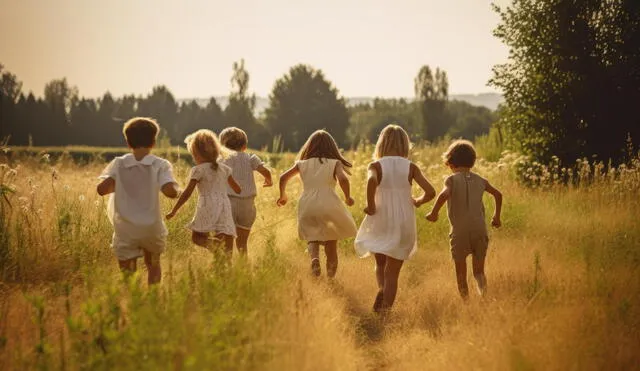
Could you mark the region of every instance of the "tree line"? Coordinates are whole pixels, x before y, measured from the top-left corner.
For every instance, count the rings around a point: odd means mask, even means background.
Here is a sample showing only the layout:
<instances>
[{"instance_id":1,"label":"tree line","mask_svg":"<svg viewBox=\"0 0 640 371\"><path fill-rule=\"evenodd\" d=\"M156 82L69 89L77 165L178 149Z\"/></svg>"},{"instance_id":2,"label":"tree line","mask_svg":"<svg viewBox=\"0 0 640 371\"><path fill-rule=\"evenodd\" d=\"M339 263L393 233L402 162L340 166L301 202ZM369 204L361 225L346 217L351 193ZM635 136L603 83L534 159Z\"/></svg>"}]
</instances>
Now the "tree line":
<instances>
[{"instance_id":1,"label":"tree line","mask_svg":"<svg viewBox=\"0 0 640 371\"><path fill-rule=\"evenodd\" d=\"M18 77L0 66L0 137L12 145L62 146L67 145L124 146L121 131L122 123L133 116L144 116L156 118L162 127L161 139L179 145L188 133L201 128L207 128L218 132L226 126L237 126L248 132L250 147L274 150L297 150L311 133L319 128L329 130L343 147L348 148L364 140L373 141L382 127L392 122L400 124L410 132L414 140L437 140L446 135L471 139L477 135L487 133L496 116L491 110L462 102L448 100L448 84L446 73L438 68L434 73L428 65L421 68L415 81L416 100L376 99L373 104L361 104L350 107L322 71L307 65L295 65L274 84L266 111L259 116L255 114L256 95L249 93L250 76L242 59L232 65L231 90L228 103L224 108L212 97L205 106L193 101L179 102L165 85L155 86L147 96L125 95L118 98L107 92L97 99L83 97L65 78L52 80L45 85L43 97L24 93Z\"/></svg>"}]
</instances>

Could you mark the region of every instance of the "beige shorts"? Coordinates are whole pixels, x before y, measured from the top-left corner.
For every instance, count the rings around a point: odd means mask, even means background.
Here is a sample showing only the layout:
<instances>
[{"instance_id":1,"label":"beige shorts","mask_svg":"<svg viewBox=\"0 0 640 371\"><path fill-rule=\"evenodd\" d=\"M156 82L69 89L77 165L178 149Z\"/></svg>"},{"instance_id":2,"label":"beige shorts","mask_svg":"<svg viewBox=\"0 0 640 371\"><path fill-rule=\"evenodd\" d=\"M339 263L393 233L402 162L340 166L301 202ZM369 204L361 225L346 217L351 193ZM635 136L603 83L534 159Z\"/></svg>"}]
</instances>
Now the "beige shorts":
<instances>
[{"instance_id":1,"label":"beige shorts","mask_svg":"<svg viewBox=\"0 0 640 371\"><path fill-rule=\"evenodd\" d=\"M118 234L114 232L112 243L112 247L118 260L123 261L137 258L143 256L145 251L152 253L154 258L159 259L160 254L165 251L166 240L166 236L162 234L157 234L141 237L135 237L129 236L123 233Z\"/></svg>"},{"instance_id":2,"label":"beige shorts","mask_svg":"<svg viewBox=\"0 0 640 371\"><path fill-rule=\"evenodd\" d=\"M452 258L456 261L463 260L469 255L471 255L476 258L484 258L487 252L489 239L487 235L472 236L468 234L458 235L450 234L450 242Z\"/></svg>"},{"instance_id":3,"label":"beige shorts","mask_svg":"<svg viewBox=\"0 0 640 371\"><path fill-rule=\"evenodd\" d=\"M233 218L236 227L241 229L250 230L255 222L257 214L254 200L255 197L242 198L230 196L229 199L230 199Z\"/></svg>"}]
</instances>

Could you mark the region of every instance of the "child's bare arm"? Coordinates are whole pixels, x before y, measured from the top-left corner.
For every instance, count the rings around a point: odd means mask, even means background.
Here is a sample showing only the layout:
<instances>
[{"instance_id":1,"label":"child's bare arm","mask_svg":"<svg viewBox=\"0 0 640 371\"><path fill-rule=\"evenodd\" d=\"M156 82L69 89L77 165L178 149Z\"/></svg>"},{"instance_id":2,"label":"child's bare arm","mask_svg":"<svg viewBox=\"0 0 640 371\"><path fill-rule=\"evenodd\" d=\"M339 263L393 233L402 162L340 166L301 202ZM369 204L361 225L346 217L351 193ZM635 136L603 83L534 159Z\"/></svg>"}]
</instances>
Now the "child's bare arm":
<instances>
[{"instance_id":1,"label":"child's bare arm","mask_svg":"<svg viewBox=\"0 0 640 371\"><path fill-rule=\"evenodd\" d=\"M242 191L240 186L231 175L228 178L228 183L231 188L236 194L240 194Z\"/></svg>"},{"instance_id":2,"label":"child's bare arm","mask_svg":"<svg viewBox=\"0 0 640 371\"><path fill-rule=\"evenodd\" d=\"M113 178L109 177L100 182L97 187L97 191L98 195L103 196L115 192L115 181Z\"/></svg>"},{"instance_id":3,"label":"child's bare arm","mask_svg":"<svg viewBox=\"0 0 640 371\"><path fill-rule=\"evenodd\" d=\"M271 187L273 184L271 171L263 165L261 165L255 170L259 173L264 177L264 180L263 187Z\"/></svg>"},{"instance_id":4,"label":"child's bare arm","mask_svg":"<svg viewBox=\"0 0 640 371\"><path fill-rule=\"evenodd\" d=\"M170 213L166 215L166 219L171 219L183 205L190 197L192 193L198 182L196 179L191 179L189 183L181 195Z\"/></svg>"},{"instance_id":5,"label":"child's bare arm","mask_svg":"<svg viewBox=\"0 0 640 371\"><path fill-rule=\"evenodd\" d=\"M411 174L412 180L415 180L418 185L422 188L424 192L422 196L418 198L414 199L414 206L418 207L434 198L436 194L434 187L430 183L424 176L421 170L415 164L411 163Z\"/></svg>"},{"instance_id":6,"label":"child's bare arm","mask_svg":"<svg viewBox=\"0 0 640 371\"><path fill-rule=\"evenodd\" d=\"M345 173L344 166L340 161L338 161L335 168L334 173L344 194L345 198L345 202L348 206L352 206L354 203L354 201L350 194L350 183L347 174Z\"/></svg>"},{"instance_id":7,"label":"child's bare arm","mask_svg":"<svg viewBox=\"0 0 640 371\"><path fill-rule=\"evenodd\" d=\"M161 188L161 192L167 197L173 199L178 197L179 193L179 188L177 184L173 182L169 182L164 184Z\"/></svg>"},{"instance_id":8,"label":"child's bare arm","mask_svg":"<svg viewBox=\"0 0 640 371\"><path fill-rule=\"evenodd\" d=\"M492 220L492 226L497 228L501 226L501 218L502 198L502 194L499 190L494 187L487 181L485 191L489 193L494 197L495 201L495 211Z\"/></svg>"},{"instance_id":9,"label":"child's bare arm","mask_svg":"<svg viewBox=\"0 0 640 371\"><path fill-rule=\"evenodd\" d=\"M374 215L376 211L375 195L377 188L379 180L379 172L378 168L380 167L378 161L370 164L368 168L367 191L366 195L367 197L367 205L364 211L367 215Z\"/></svg>"},{"instance_id":10,"label":"child's bare arm","mask_svg":"<svg viewBox=\"0 0 640 371\"><path fill-rule=\"evenodd\" d=\"M277 201L277 206L283 206L287 203L288 199L286 195L286 187L289 180L300 173L296 163L295 165L286 171L280 176L279 183L279 187L280 195Z\"/></svg>"},{"instance_id":11,"label":"child's bare arm","mask_svg":"<svg viewBox=\"0 0 640 371\"><path fill-rule=\"evenodd\" d=\"M437 221L439 212L443 205L446 203L450 196L451 192L450 187L450 182L448 178L445 182L445 188L440 192L432 209L428 215L427 213L426 219L432 222Z\"/></svg>"}]
</instances>

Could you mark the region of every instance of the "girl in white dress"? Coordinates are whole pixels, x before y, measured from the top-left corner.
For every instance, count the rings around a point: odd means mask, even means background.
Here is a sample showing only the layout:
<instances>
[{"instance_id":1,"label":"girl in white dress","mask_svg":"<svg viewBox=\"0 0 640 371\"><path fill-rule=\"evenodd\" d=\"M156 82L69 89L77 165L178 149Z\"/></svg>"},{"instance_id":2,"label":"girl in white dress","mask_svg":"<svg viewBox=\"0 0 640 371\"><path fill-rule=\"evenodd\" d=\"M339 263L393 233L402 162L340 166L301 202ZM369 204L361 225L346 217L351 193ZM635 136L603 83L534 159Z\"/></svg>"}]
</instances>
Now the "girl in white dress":
<instances>
[{"instance_id":1,"label":"girl in white dress","mask_svg":"<svg viewBox=\"0 0 640 371\"><path fill-rule=\"evenodd\" d=\"M404 129L396 125L387 125L380 134L375 148L374 161L369 166L369 173L367 185L367 206L364 210L366 215L359 229L355 242L356 251L362 257L366 257L373 253L376 261L376 276L379 289L373 308L375 312L386 311L392 307L396 295L398 278L403 262L414 254L417 246L415 208L435 198L435 190L415 164L408 160L409 150L409 138ZM420 198L412 198L411 190L413 180L423 189L424 193Z\"/></svg>"},{"instance_id":2,"label":"girl in white dress","mask_svg":"<svg viewBox=\"0 0 640 371\"><path fill-rule=\"evenodd\" d=\"M236 235L236 230L231 210L231 205L227 193L227 184L237 193L241 193L241 188L233 178L231 168L220 162L221 147L216 134L209 130L202 129L190 134L185 140L187 147L197 165L191 169L189 176L189 183L171 211L166 217L170 220L185 202L189 199L193 191L197 187L199 196L195 215L193 219L187 226L192 232L192 241L197 245L211 249L213 241L209 240L209 233L213 233L215 241L224 241L227 254L232 252L233 240Z\"/></svg>"},{"instance_id":3,"label":"girl in white dress","mask_svg":"<svg viewBox=\"0 0 640 371\"><path fill-rule=\"evenodd\" d=\"M344 205L335 191L336 179L344 194L344 201L349 207L355 203L350 194L350 186L346 168L353 166L341 154L333 137L327 132L323 130L318 130L311 135L300 151L297 162L280 176L280 196L277 202L277 206L283 206L287 203L286 186L289 180L299 174L302 180L304 189L298 204L298 230L300 238L308 242L308 249L311 259L311 268L314 275L319 276L321 272L319 258L319 246L324 244L326 257L326 268L328 277L334 277L338 267L337 244L338 240L356 236L356 225L350 213Z\"/></svg>"}]
</instances>

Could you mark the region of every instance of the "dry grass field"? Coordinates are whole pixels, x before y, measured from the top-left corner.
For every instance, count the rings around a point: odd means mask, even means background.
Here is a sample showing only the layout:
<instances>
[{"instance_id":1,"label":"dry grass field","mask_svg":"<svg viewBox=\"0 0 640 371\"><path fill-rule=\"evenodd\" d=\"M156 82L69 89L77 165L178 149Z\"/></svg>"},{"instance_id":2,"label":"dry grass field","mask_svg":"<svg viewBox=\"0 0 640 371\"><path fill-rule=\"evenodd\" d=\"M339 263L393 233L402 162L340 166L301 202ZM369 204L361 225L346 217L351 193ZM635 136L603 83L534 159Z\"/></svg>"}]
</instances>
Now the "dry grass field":
<instances>
[{"instance_id":1,"label":"dry grass field","mask_svg":"<svg viewBox=\"0 0 640 371\"><path fill-rule=\"evenodd\" d=\"M640 368L640 170L637 162L602 175L587 164L580 164L580 185L562 185L540 169L530 175L534 183L543 178L541 187L522 186L514 174L520 159L505 152L497 162L479 160L476 170L504 192L503 228L492 231L486 270L490 290L483 301L473 291L467 303L458 297L448 245L446 212L435 225L423 219L431 204L418 209L419 252L401 271L397 302L384 323L370 311L376 291L373 258L359 259L354 253L352 240L340 241L338 274L334 281L311 278L305 244L297 239L295 200L283 208L276 208L277 188L261 189L257 199L258 217L250 242L248 263L234 257L233 267L225 268L207 251L192 245L185 225L192 216L195 198L169 224L168 250L162 257L163 283L148 289L144 269L130 281L122 278L109 245L112 229L105 215L105 200L95 194L96 178L106 163L99 160L78 164L63 156L55 161L45 156L14 156L1 158L0 238L0 370L36 369L41 370L161 370L447 370L470 369L507 370L627 370ZM351 179L356 204L351 210L358 224L363 218L366 168L373 148L364 146L347 154L355 165ZM411 156L438 190L447 172L439 157L445 147L414 147ZM292 153L269 158L276 176L295 159ZM175 162L176 178L184 180L190 167L183 158ZM290 200L300 193L300 181L291 182ZM487 214L491 216L493 204L486 198ZM172 202L164 199L162 208L168 211Z\"/></svg>"}]
</instances>

